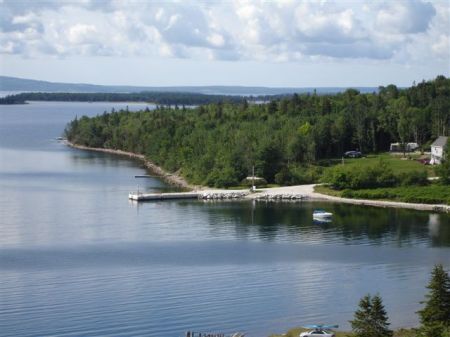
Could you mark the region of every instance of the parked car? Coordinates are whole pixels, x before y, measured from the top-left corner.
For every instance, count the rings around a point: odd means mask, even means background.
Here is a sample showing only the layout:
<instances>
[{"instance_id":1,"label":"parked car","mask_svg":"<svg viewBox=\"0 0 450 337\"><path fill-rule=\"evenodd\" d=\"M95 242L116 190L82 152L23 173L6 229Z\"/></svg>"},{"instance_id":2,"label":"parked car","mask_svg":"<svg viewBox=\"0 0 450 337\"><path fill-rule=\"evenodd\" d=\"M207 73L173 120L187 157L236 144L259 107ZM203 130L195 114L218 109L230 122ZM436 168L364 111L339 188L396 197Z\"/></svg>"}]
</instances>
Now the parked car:
<instances>
[{"instance_id":1,"label":"parked car","mask_svg":"<svg viewBox=\"0 0 450 337\"><path fill-rule=\"evenodd\" d=\"M350 158L358 158L362 157L362 153L359 151L348 151L344 153L344 156Z\"/></svg>"},{"instance_id":2,"label":"parked car","mask_svg":"<svg viewBox=\"0 0 450 337\"><path fill-rule=\"evenodd\" d=\"M299 335L299 337L335 337L335 334L329 331L322 329L316 329L308 332L304 332Z\"/></svg>"},{"instance_id":3,"label":"parked car","mask_svg":"<svg viewBox=\"0 0 450 337\"><path fill-rule=\"evenodd\" d=\"M309 329L313 329L313 330L306 332L300 333L299 337L335 337L335 334L329 329L335 329L339 327L338 325L330 325L318 324L315 324L311 325L307 325L303 326L304 328Z\"/></svg>"}]
</instances>

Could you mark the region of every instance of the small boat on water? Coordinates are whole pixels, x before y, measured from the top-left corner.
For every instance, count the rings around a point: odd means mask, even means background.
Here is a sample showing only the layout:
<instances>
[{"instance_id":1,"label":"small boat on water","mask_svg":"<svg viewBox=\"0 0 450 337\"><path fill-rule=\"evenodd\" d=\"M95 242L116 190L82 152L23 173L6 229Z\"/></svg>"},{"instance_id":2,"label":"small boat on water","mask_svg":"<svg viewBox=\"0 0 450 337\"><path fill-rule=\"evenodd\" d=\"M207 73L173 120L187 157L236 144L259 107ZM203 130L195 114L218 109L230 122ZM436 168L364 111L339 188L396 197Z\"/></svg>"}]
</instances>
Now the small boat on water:
<instances>
[{"instance_id":1,"label":"small boat on water","mask_svg":"<svg viewBox=\"0 0 450 337\"><path fill-rule=\"evenodd\" d=\"M333 214L330 212L326 212L325 210L321 209L315 209L313 213L313 219L316 220L321 221L326 220L330 220Z\"/></svg>"}]
</instances>

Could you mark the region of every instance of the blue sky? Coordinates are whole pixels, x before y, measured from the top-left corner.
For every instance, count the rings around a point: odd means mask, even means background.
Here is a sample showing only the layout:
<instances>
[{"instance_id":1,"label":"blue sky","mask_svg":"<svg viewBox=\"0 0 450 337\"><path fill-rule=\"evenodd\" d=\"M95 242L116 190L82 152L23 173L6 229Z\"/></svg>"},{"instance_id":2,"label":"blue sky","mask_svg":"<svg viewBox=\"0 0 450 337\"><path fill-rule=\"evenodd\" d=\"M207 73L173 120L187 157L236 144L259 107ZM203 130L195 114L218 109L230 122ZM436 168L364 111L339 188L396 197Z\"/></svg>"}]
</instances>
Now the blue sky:
<instances>
[{"instance_id":1,"label":"blue sky","mask_svg":"<svg viewBox=\"0 0 450 337\"><path fill-rule=\"evenodd\" d=\"M275 1L207 1L59 0L0 0L0 75L65 82L162 86L175 85L231 85L312 87L335 86L377 86L392 83L402 86L408 86L423 79L430 79L440 74L450 76L450 0L304 1L283 0Z\"/></svg>"}]
</instances>

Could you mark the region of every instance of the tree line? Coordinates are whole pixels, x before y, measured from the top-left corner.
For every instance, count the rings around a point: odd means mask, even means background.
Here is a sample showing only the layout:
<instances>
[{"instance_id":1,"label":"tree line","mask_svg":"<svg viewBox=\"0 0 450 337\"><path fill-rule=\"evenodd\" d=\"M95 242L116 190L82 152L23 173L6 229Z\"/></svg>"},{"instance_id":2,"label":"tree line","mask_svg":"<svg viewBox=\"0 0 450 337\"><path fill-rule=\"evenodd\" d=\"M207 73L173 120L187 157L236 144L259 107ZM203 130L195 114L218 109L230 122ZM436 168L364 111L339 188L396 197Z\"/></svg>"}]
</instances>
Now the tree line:
<instances>
[{"instance_id":1,"label":"tree line","mask_svg":"<svg viewBox=\"0 0 450 337\"><path fill-rule=\"evenodd\" d=\"M173 92L150 92L128 93L66 93L44 92L32 92L9 95L0 99L0 104L23 104L29 101L55 101L78 102L146 102L167 105L194 105L221 102L230 102L237 103L241 102L245 99L240 96L216 95L209 95L197 93Z\"/></svg>"},{"instance_id":2,"label":"tree line","mask_svg":"<svg viewBox=\"0 0 450 337\"><path fill-rule=\"evenodd\" d=\"M305 183L317 180L321 173L320 164L331 158L341 158L346 151L358 150L364 153L374 153L388 150L392 142L417 142L423 149L439 135L448 135L450 124L450 79L439 75L435 80L420 83L406 89L399 89L393 85L379 88L378 93L362 94L353 88L334 95L296 94L261 104L250 103L245 100L238 102L220 102L201 105L191 109L175 107L161 106L152 111L147 109L139 112L115 111L91 118L83 117L73 120L65 129L66 137L71 141L81 145L119 149L144 154L157 164L170 171L178 171L192 183L221 187L237 185L255 169L255 173L270 183L289 184Z\"/></svg>"}]
</instances>

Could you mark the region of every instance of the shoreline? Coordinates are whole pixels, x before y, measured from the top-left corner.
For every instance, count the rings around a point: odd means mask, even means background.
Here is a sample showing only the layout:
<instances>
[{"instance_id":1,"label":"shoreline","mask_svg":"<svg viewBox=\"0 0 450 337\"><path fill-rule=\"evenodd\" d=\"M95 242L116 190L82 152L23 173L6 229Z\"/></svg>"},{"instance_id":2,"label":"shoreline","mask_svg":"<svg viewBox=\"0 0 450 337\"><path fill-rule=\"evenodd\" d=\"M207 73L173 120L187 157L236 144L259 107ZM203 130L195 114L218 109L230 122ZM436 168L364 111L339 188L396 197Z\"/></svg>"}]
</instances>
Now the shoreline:
<instances>
[{"instance_id":1,"label":"shoreline","mask_svg":"<svg viewBox=\"0 0 450 337\"><path fill-rule=\"evenodd\" d=\"M66 140L63 142L68 146L77 149L90 151L107 153L117 155L124 156L142 161L145 167L160 178L169 184L178 187L189 190L195 190L201 188L201 187L189 184L184 178L177 174L168 172L148 159L143 155L125 151L121 150L104 148L95 148L76 144Z\"/></svg>"},{"instance_id":2,"label":"shoreline","mask_svg":"<svg viewBox=\"0 0 450 337\"><path fill-rule=\"evenodd\" d=\"M250 193L243 199L249 199L253 200L258 198L262 193L268 195L286 194L299 195L303 195L307 200L318 201L326 201L376 207L383 207L413 209L417 210L450 213L450 205L438 204L430 204L410 203L394 201L375 200L363 199L354 199L332 196L316 192L314 189L317 184L309 184L305 185L301 185L267 188L262 188L257 190L258 193ZM182 177L175 173L170 173L165 170L148 159L143 155L116 149L100 148L94 148L72 143L67 140L63 142L70 147L82 150L100 152L124 156L135 159L141 160L144 164L144 166L163 180L171 185L192 191L203 191L211 193L229 193L234 191L238 191L242 192L242 190L232 190L211 188L204 186L198 186L190 184Z\"/></svg>"},{"instance_id":3,"label":"shoreline","mask_svg":"<svg viewBox=\"0 0 450 337\"><path fill-rule=\"evenodd\" d=\"M257 190L268 194L287 193L295 193L304 195L310 200L315 200L335 202L367 206L387 208L387 207L394 208L403 208L427 211L444 212L450 213L450 205L440 204L430 204L410 203L395 201L374 200L366 199L354 199L332 196L316 192L314 189L318 184L309 184L307 185L299 185L275 188L261 189Z\"/></svg>"},{"instance_id":4,"label":"shoreline","mask_svg":"<svg viewBox=\"0 0 450 337\"><path fill-rule=\"evenodd\" d=\"M344 203L362 205L378 207L387 208L403 208L419 210L426 211L431 211L449 213L450 211L450 205L440 204L432 204L414 203L410 203L398 201L377 200L367 199L355 199L339 197L324 194L315 192L313 188L312 196L313 195L323 200L328 200L328 201Z\"/></svg>"}]
</instances>

